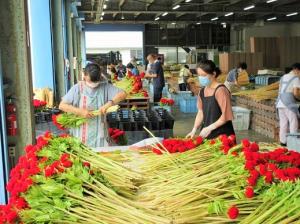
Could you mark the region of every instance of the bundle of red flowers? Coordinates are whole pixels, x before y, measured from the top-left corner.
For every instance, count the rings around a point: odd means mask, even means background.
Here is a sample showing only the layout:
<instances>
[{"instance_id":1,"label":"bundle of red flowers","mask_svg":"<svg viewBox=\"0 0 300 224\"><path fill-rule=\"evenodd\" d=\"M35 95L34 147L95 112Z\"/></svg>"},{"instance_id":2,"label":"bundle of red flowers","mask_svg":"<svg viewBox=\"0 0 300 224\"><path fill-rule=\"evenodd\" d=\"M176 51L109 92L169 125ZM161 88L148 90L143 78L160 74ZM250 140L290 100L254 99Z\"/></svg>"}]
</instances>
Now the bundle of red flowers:
<instances>
[{"instance_id":1,"label":"bundle of red flowers","mask_svg":"<svg viewBox=\"0 0 300 224\"><path fill-rule=\"evenodd\" d=\"M68 113L60 113L62 114L52 116L52 121L53 123L58 129L63 130L71 128L75 128L80 126L88 121L88 119L86 118L81 117L74 114ZM91 113L97 113L97 111L95 111Z\"/></svg>"},{"instance_id":2,"label":"bundle of red flowers","mask_svg":"<svg viewBox=\"0 0 300 224\"><path fill-rule=\"evenodd\" d=\"M133 87L131 93L138 93L140 89L141 91L142 87L142 83L141 78L137 76L134 76L130 78L133 79Z\"/></svg>"},{"instance_id":3,"label":"bundle of red flowers","mask_svg":"<svg viewBox=\"0 0 300 224\"><path fill-rule=\"evenodd\" d=\"M160 103L161 106L173 106L175 102L173 99L165 98L161 98Z\"/></svg>"},{"instance_id":4,"label":"bundle of red flowers","mask_svg":"<svg viewBox=\"0 0 300 224\"><path fill-rule=\"evenodd\" d=\"M244 169L250 173L247 179L248 188L247 186L245 190L245 195L248 199L254 197L254 189L258 184L263 182L258 182L260 178L267 184L278 183L282 181L288 181L295 182L300 176L300 153L294 151L290 151L285 148L279 148L272 151L266 152L260 152L258 143L253 142L251 143L248 139L242 140L242 149L243 155L245 159ZM233 152L237 155L238 151Z\"/></svg>"},{"instance_id":5,"label":"bundle of red flowers","mask_svg":"<svg viewBox=\"0 0 300 224\"><path fill-rule=\"evenodd\" d=\"M113 128L109 128L109 130L108 130L110 138L112 139L115 144L120 145L127 145L127 141L126 136L124 131L119 129Z\"/></svg>"},{"instance_id":6,"label":"bundle of red flowers","mask_svg":"<svg viewBox=\"0 0 300 224\"><path fill-rule=\"evenodd\" d=\"M59 115L52 115L52 121L55 126L60 130L65 130L65 129L57 120L57 119Z\"/></svg>"},{"instance_id":7,"label":"bundle of red flowers","mask_svg":"<svg viewBox=\"0 0 300 224\"><path fill-rule=\"evenodd\" d=\"M37 113L43 111L43 110L46 106L48 104L44 101L42 101L35 99L34 98L33 103L35 113Z\"/></svg>"},{"instance_id":8,"label":"bundle of red flowers","mask_svg":"<svg viewBox=\"0 0 300 224\"><path fill-rule=\"evenodd\" d=\"M30 187L34 184L32 177L40 173L41 171L40 164L46 160L44 158L40 159L38 158L37 154L43 147L47 145L52 136L50 132L46 132L44 136L38 137L36 145L28 145L25 149L26 154L20 157L17 165L11 170L10 175L10 179L6 187L7 191L10 193L11 197L8 204L0 207L0 223L17 223L16 219L18 218L18 212L29 207L26 201L22 196L22 194L26 193Z\"/></svg>"},{"instance_id":9,"label":"bundle of red flowers","mask_svg":"<svg viewBox=\"0 0 300 224\"><path fill-rule=\"evenodd\" d=\"M198 136L195 140L191 139L181 139L177 138L165 139L162 141L162 145L158 144L157 144L155 148L152 149L153 152L159 155L162 154L165 149L170 153L175 153L179 152L182 153L184 152L195 148L203 143L203 141L202 137Z\"/></svg>"},{"instance_id":10,"label":"bundle of red flowers","mask_svg":"<svg viewBox=\"0 0 300 224\"><path fill-rule=\"evenodd\" d=\"M38 100L39 99L34 99L33 102L34 108L41 108L46 106L48 104L44 101Z\"/></svg>"}]
</instances>

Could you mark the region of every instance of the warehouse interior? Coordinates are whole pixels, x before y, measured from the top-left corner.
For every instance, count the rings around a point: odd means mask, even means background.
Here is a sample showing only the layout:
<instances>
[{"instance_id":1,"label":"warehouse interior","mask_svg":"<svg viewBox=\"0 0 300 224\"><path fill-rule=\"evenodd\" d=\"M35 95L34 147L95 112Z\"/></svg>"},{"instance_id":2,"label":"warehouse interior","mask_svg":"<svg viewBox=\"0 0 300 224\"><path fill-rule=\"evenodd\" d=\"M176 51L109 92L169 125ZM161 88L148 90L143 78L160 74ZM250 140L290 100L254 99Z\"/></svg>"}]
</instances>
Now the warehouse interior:
<instances>
[{"instance_id":1,"label":"warehouse interior","mask_svg":"<svg viewBox=\"0 0 300 224\"><path fill-rule=\"evenodd\" d=\"M300 63L300 0L92 0L0 0L0 121L1 125L0 148L0 204L8 204L11 192L7 192L6 186L10 178L9 171L19 164L26 146L37 143L37 139L48 130L57 135L66 133L74 127L66 127L65 131L53 119L64 113L61 109L60 103L73 87L85 81L85 68L90 64L97 64L109 83L127 93L127 98L118 103L118 110L104 115L105 133L112 128L124 132L127 147L150 137L167 138L184 138L193 129L196 116L199 111L199 91L203 87L199 82L199 63L210 59L220 68L221 74L216 79L218 83L225 84L231 71L238 68L238 63L246 63L247 67L245 75L237 75L235 87L229 92L233 117L232 122L238 144L244 139L260 143L265 150L272 150L280 145L299 152L299 130L295 133L287 133L286 143L280 137L280 121L276 106L280 99L281 81L283 76L293 71L295 63ZM151 78L143 77L149 73L149 54L159 58L165 82L160 101L155 102L155 87ZM299 223L300 215L289 214L291 222L281 213L273 220L260 217L256 223ZM0 223L52 223L48 221L27 221L26 216L16 215L12 221L1 221L5 210L0 209ZM86 217L86 222L77 217L77 221L68 220L61 223L99 223L96 218ZM190 213L191 220L185 219L172 223L203 223ZM133 223L169 223L162 219L139 222L137 218ZM230 223L230 220L216 218L213 223ZM130 63L138 72L137 78L128 68ZM113 150L122 143L114 142L111 150L108 145L107 151ZM120 66L125 69L124 76L119 77ZM106 223L129 223L107 219ZM183 75L185 69L184 65L188 67L189 76ZM248 216L243 223L251 223ZM205 219L204 223L210 223L213 219ZM136 81L141 86L135 91ZM116 69L116 73L112 74L112 67ZM298 107L300 100L295 96ZM179 86L184 82L184 90Z\"/></svg>"}]
</instances>

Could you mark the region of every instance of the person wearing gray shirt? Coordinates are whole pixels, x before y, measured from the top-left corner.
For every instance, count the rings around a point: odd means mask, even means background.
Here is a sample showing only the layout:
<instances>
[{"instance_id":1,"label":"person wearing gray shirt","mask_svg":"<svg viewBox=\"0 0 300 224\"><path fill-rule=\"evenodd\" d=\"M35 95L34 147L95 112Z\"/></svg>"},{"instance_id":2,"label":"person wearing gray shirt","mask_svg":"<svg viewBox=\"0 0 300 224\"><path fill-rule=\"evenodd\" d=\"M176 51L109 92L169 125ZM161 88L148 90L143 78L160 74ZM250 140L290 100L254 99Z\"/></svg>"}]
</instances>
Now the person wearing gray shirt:
<instances>
[{"instance_id":1,"label":"person wearing gray shirt","mask_svg":"<svg viewBox=\"0 0 300 224\"><path fill-rule=\"evenodd\" d=\"M62 101L59 106L59 109L65 112L72 113L81 117L90 119L89 121L77 128L73 128L69 131L71 135L80 139L85 144L93 148L106 146L107 131L105 128L103 116L108 108L122 101L126 98L126 93L122 90L108 83L101 75L101 68L96 64L91 63L87 65L84 71L84 80L74 85L62 99ZM92 111L94 111L98 109L102 116L93 116Z\"/></svg>"}]
</instances>

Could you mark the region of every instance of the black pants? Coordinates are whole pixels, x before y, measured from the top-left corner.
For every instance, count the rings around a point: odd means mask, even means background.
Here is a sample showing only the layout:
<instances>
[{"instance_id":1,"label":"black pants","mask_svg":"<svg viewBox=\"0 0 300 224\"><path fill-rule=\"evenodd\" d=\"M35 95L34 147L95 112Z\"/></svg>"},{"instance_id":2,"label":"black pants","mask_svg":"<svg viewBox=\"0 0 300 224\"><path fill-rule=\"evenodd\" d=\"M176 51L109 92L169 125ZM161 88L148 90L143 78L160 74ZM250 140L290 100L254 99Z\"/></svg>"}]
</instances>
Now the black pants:
<instances>
[{"instance_id":1,"label":"black pants","mask_svg":"<svg viewBox=\"0 0 300 224\"><path fill-rule=\"evenodd\" d=\"M154 89L154 102L159 102L162 97L162 93L163 87L157 87L155 88Z\"/></svg>"},{"instance_id":2,"label":"black pants","mask_svg":"<svg viewBox=\"0 0 300 224\"><path fill-rule=\"evenodd\" d=\"M180 85L179 83L179 87L180 91L186 91L186 87L187 88L185 83L181 83Z\"/></svg>"}]
</instances>

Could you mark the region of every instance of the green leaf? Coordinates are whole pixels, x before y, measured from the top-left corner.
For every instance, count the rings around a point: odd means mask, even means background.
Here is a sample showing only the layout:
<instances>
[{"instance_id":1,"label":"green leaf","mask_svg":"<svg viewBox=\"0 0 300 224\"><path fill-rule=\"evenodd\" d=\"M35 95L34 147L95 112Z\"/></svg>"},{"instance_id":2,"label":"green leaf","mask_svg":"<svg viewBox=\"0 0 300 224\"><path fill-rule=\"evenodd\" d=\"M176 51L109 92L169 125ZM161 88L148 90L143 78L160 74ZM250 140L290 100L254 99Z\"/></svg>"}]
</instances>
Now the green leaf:
<instances>
[{"instance_id":1,"label":"green leaf","mask_svg":"<svg viewBox=\"0 0 300 224\"><path fill-rule=\"evenodd\" d=\"M243 191L233 191L232 193L234 197L234 198L238 199L242 199L245 198L244 193Z\"/></svg>"},{"instance_id":2,"label":"green leaf","mask_svg":"<svg viewBox=\"0 0 300 224\"><path fill-rule=\"evenodd\" d=\"M226 209L226 205L224 200L216 200L212 202L208 205L208 213L211 214L215 214L219 215L224 213Z\"/></svg>"},{"instance_id":3,"label":"green leaf","mask_svg":"<svg viewBox=\"0 0 300 224\"><path fill-rule=\"evenodd\" d=\"M64 195L64 185L57 183L55 181L51 182L53 183L49 182L45 184L43 184L40 186L42 191L48 196L61 197Z\"/></svg>"}]
</instances>

